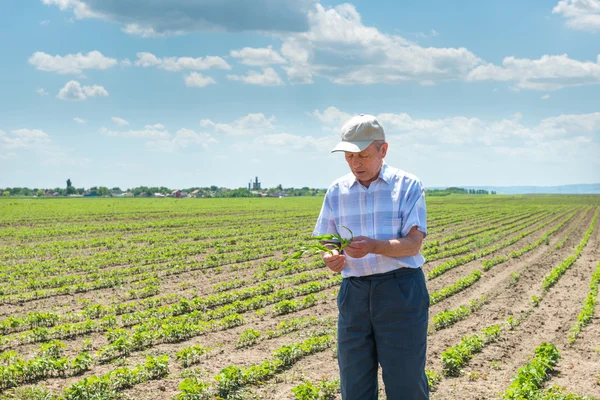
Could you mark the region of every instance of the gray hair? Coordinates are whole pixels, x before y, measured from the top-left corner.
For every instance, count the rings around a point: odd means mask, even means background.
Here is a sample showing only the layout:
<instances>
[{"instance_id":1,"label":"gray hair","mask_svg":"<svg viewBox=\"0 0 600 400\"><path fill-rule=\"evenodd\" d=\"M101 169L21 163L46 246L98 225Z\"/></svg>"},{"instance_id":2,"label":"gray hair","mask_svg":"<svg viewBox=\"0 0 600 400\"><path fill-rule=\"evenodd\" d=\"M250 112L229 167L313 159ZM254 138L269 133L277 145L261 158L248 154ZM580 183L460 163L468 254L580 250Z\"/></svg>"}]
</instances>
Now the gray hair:
<instances>
[{"instance_id":1,"label":"gray hair","mask_svg":"<svg viewBox=\"0 0 600 400\"><path fill-rule=\"evenodd\" d=\"M375 144L375 147L377 151L380 151L383 144L387 142L384 140L375 140L371 143Z\"/></svg>"}]
</instances>

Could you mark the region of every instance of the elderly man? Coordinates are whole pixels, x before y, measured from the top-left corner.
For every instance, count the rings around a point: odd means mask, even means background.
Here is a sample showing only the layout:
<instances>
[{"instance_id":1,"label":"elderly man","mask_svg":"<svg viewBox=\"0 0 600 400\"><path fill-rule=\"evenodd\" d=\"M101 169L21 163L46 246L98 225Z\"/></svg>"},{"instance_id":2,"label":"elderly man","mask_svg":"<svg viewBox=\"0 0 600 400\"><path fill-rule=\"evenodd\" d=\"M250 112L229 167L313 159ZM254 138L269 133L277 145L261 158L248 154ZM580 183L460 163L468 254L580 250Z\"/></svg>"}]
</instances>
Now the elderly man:
<instances>
[{"instance_id":1,"label":"elderly man","mask_svg":"<svg viewBox=\"0 0 600 400\"><path fill-rule=\"evenodd\" d=\"M362 114L351 118L342 126L341 141L331 152L343 152L351 172L333 182L327 191L313 235L337 233L345 237L350 234L343 227L349 228L356 236L343 253L324 253L323 259L327 267L344 278L338 294L338 356L343 400L369 400L378 398L378 363L381 367L387 400L420 400L429 398L429 391L425 370L429 298L422 267L424 259L419 251L426 232L426 209L422 184L415 176L387 165L384 161L388 148L383 129L374 116Z\"/></svg>"}]
</instances>

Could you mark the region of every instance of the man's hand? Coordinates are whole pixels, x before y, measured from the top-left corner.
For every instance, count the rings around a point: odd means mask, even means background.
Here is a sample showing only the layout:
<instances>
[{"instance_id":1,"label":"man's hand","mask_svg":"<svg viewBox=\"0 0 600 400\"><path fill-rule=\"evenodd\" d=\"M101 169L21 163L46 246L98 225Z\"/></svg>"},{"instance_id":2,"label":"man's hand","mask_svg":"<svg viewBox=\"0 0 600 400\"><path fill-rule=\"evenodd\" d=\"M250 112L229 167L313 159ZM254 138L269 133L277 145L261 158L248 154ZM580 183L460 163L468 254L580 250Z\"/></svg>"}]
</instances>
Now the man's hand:
<instances>
[{"instance_id":1,"label":"man's hand","mask_svg":"<svg viewBox=\"0 0 600 400\"><path fill-rule=\"evenodd\" d=\"M355 236L351 242L344 250L348 255L354 258L361 258L370 253L374 253L377 241L375 239L369 238L365 236Z\"/></svg>"},{"instance_id":2,"label":"man's hand","mask_svg":"<svg viewBox=\"0 0 600 400\"><path fill-rule=\"evenodd\" d=\"M322 258L326 265L329 269L335 272L340 272L344 269L345 265L345 255L341 255L337 250L333 250L333 254L327 252L322 254Z\"/></svg>"}]
</instances>

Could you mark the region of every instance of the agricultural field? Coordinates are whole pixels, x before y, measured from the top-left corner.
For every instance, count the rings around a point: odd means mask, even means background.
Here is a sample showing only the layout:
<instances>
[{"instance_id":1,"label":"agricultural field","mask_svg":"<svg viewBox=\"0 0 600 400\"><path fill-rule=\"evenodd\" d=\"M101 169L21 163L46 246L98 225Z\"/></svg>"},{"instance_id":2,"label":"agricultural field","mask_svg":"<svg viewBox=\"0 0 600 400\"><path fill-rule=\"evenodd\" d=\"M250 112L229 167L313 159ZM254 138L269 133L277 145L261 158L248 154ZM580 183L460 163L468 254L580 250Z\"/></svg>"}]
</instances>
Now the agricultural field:
<instances>
[{"instance_id":1,"label":"agricultural field","mask_svg":"<svg viewBox=\"0 0 600 400\"><path fill-rule=\"evenodd\" d=\"M269 199L0 199L0 399L239 399L339 399L336 354L336 297L342 277L326 269L318 255L294 260L291 255L308 241L321 206L321 198ZM496 196L436 196L427 199L429 233L422 249L427 261L424 267L431 300L427 368L433 399L600 399L600 313L596 306L600 276L600 196ZM381 382L380 399L386 396Z\"/></svg>"}]
</instances>

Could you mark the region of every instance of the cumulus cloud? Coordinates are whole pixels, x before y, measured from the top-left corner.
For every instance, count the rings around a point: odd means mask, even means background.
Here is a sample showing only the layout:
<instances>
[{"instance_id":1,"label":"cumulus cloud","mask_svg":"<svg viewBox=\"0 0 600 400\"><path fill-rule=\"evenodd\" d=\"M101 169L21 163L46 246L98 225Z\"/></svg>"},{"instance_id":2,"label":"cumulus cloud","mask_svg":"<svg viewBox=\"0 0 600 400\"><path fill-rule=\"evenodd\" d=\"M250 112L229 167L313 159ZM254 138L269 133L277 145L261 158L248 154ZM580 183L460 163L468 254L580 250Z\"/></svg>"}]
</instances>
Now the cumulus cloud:
<instances>
[{"instance_id":1,"label":"cumulus cloud","mask_svg":"<svg viewBox=\"0 0 600 400\"><path fill-rule=\"evenodd\" d=\"M58 93L57 98L68 101L82 101L89 97L104 97L108 96L108 93L103 86L96 85L88 86L83 86L77 81L72 80L67 83Z\"/></svg>"},{"instance_id":2,"label":"cumulus cloud","mask_svg":"<svg viewBox=\"0 0 600 400\"><path fill-rule=\"evenodd\" d=\"M117 117L112 117L111 119L116 125L121 126L128 126L129 124L129 122L124 119Z\"/></svg>"},{"instance_id":3,"label":"cumulus cloud","mask_svg":"<svg viewBox=\"0 0 600 400\"><path fill-rule=\"evenodd\" d=\"M329 150L334 147L336 140L330 137L324 137L316 138L312 136L307 136L295 135L287 133L280 133L278 134L262 135L255 138L252 144L252 148L257 151L261 150L266 151L274 151L280 153L286 153L291 151L308 150L313 150L322 151Z\"/></svg>"},{"instance_id":4,"label":"cumulus cloud","mask_svg":"<svg viewBox=\"0 0 600 400\"><path fill-rule=\"evenodd\" d=\"M187 87L204 87L211 84L216 84L216 81L212 77L208 77L196 72L192 72L184 78Z\"/></svg>"},{"instance_id":5,"label":"cumulus cloud","mask_svg":"<svg viewBox=\"0 0 600 400\"><path fill-rule=\"evenodd\" d=\"M35 91L41 96L45 96L48 95L48 92L43 88L39 88Z\"/></svg>"},{"instance_id":6,"label":"cumulus cloud","mask_svg":"<svg viewBox=\"0 0 600 400\"><path fill-rule=\"evenodd\" d=\"M147 125L142 129L120 130L111 130L104 127L100 128L99 133L104 136L140 139L145 139L145 148L150 151L161 152L175 152L193 146L207 148L210 144L218 142L210 133L204 132L197 132L193 130L185 128L179 129L173 134L168 131L164 125L158 123L151 125Z\"/></svg>"},{"instance_id":7,"label":"cumulus cloud","mask_svg":"<svg viewBox=\"0 0 600 400\"><path fill-rule=\"evenodd\" d=\"M121 131L111 130L104 127L100 128L99 132L103 135L114 137L142 138L157 139L166 139L170 138L170 135L163 125L159 124L153 125L146 125L144 129L134 130Z\"/></svg>"},{"instance_id":8,"label":"cumulus cloud","mask_svg":"<svg viewBox=\"0 0 600 400\"><path fill-rule=\"evenodd\" d=\"M200 31L222 31L295 32L307 31L308 26L307 11L313 7L317 0L246 0L241 2L237 0L203 1L175 0L157 0L150 2L139 0L129 0L125 2L119 2L96 0L42 0L44 4L59 6L60 10L71 10L76 18L97 18L122 24L126 33L146 37L154 37Z\"/></svg>"},{"instance_id":9,"label":"cumulus cloud","mask_svg":"<svg viewBox=\"0 0 600 400\"><path fill-rule=\"evenodd\" d=\"M562 0L553 8L552 13L562 15L566 20L567 26L574 29L595 32L600 32L600 0Z\"/></svg>"},{"instance_id":10,"label":"cumulus cloud","mask_svg":"<svg viewBox=\"0 0 600 400\"><path fill-rule=\"evenodd\" d=\"M339 84L399 83L409 81L415 81L428 83L446 80L463 79L470 70L481 64L482 60L465 48L423 48L397 35L384 34L374 27L365 26L362 22L361 17L353 5L345 4L326 9L318 3L308 14L310 28L308 32L285 35L281 50L282 55L288 60L288 65L284 67L291 83L312 83L315 76L320 76Z\"/></svg>"},{"instance_id":11,"label":"cumulus cloud","mask_svg":"<svg viewBox=\"0 0 600 400\"><path fill-rule=\"evenodd\" d=\"M58 55L54 56L38 51L29 58L28 62L36 67L38 70L55 72L62 74L80 74L87 69L107 69L117 65L117 59L106 57L99 51L91 51L86 54L80 53L63 56Z\"/></svg>"},{"instance_id":12,"label":"cumulus cloud","mask_svg":"<svg viewBox=\"0 0 600 400\"><path fill-rule=\"evenodd\" d=\"M264 86L274 86L285 85L281 78L273 68L265 68L262 73L257 71L249 71L246 75L242 76L236 75L228 75L227 78L234 81L240 81L246 84L250 84Z\"/></svg>"},{"instance_id":13,"label":"cumulus cloud","mask_svg":"<svg viewBox=\"0 0 600 400\"><path fill-rule=\"evenodd\" d=\"M36 149L41 149L45 146L49 145L51 142L49 135L43 131L38 129L17 129L8 134L0 130L0 150L10 150L23 149L27 150Z\"/></svg>"},{"instance_id":14,"label":"cumulus cloud","mask_svg":"<svg viewBox=\"0 0 600 400\"><path fill-rule=\"evenodd\" d=\"M249 114L236 120L231 123L216 123L208 119L201 120L200 125L203 128L212 128L216 134L235 135L254 135L262 133L266 131L272 130L276 127L272 124L277 120L274 116L267 118L263 113L258 113L254 114Z\"/></svg>"},{"instance_id":15,"label":"cumulus cloud","mask_svg":"<svg viewBox=\"0 0 600 400\"><path fill-rule=\"evenodd\" d=\"M466 145L485 152L490 149L523 148L536 149L539 145L549 146L549 143L557 148L565 143L571 143L571 146L591 142L597 147L600 147L600 112L587 114L566 114L544 119L534 126L523 125L521 113L515 113L509 118L487 121L474 117L454 116L437 119L416 119L406 113L381 113L376 116L386 133L388 141L402 143L403 148L416 148L425 144L435 147L440 151L447 151L455 146L463 152ZM341 111L334 107L329 107L322 112L316 110L311 114L327 127L339 126L348 114Z\"/></svg>"},{"instance_id":16,"label":"cumulus cloud","mask_svg":"<svg viewBox=\"0 0 600 400\"><path fill-rule=\"evenodd\" d=\"M240 60L241 63L246 65L263 67L272 64L283 64L287 62L277 51L273 50L272 46L268 46L267 48L254 48L246 47L240 50L234 50L230 52L231 56Z\"/></svg>"},{"instance_id":17,"label":"cumulus cloud","mask_svg":"<svg viewBox=\"0 0 600 400\"><path fill-rule=\"evenodd\" d=\"M192 146L199 146L205 149L207 149L211 143L217 143L217 141L211 134L204 132L197 132L193 130L185 128L177 130L174 136L168 139L151 141L146 143L146 146L149 150L159 152L166 152L171 153Z\"/></svg>"},{"instance_id":18,"label":"cumulus cloud","mask_svg":"<svg viewBox=\"0 0 600 400\"><path fill-rule=\"evenodd\" d=\"M341 127L343 123L349 119L352 115L348 113L342 111L335 107L332 106L328 107L322 112L315 110L310 114L319 120L326 125L335 127L335 129Z\"/></svg>"},{"instance_id":19,"label":"cumulus cloud","mask_svg":"<svg viewBox=\"0 0 600 400\"><path fill-rule=\"evenodd\" d=\"M502 67L491 64L481 65L470 72L467 77L467 81L497 81L514 82L517 89L526 89L544 91L558 90L565 87L587 85L600 83L600 62L581 62L570 58L566 54L556 56L544 55L539 60L521 59L510 57L504 58Z\"/></svg>"},{"instance_id":20,"label":"cumulus cloud","mask_svg":"<svg viewBox=\"0 0 600 400\"><path fill-rule=\"evenodd\" d=\"M174 57L160 58L151 53L145 52L137 52L137 59L134 63L134 65L147 68L148 67L157 67L168 71L175 72L188 69L191 70L198 70L219 69L230 70L231 66L222 58L217 56L197 57L198 58L186 57Z\"/></svg>"},{"instance_id":21,"label":"cumulus cloud","mask_svg":"<svg viewBox=\"0 0 600 400\"><path fill-rule=\"evenodd\" d=\"M73 120L78 123L81 124L85 124L86 122L87 121L78 117L74 117Z\"/></svg>"}]
</instances>

